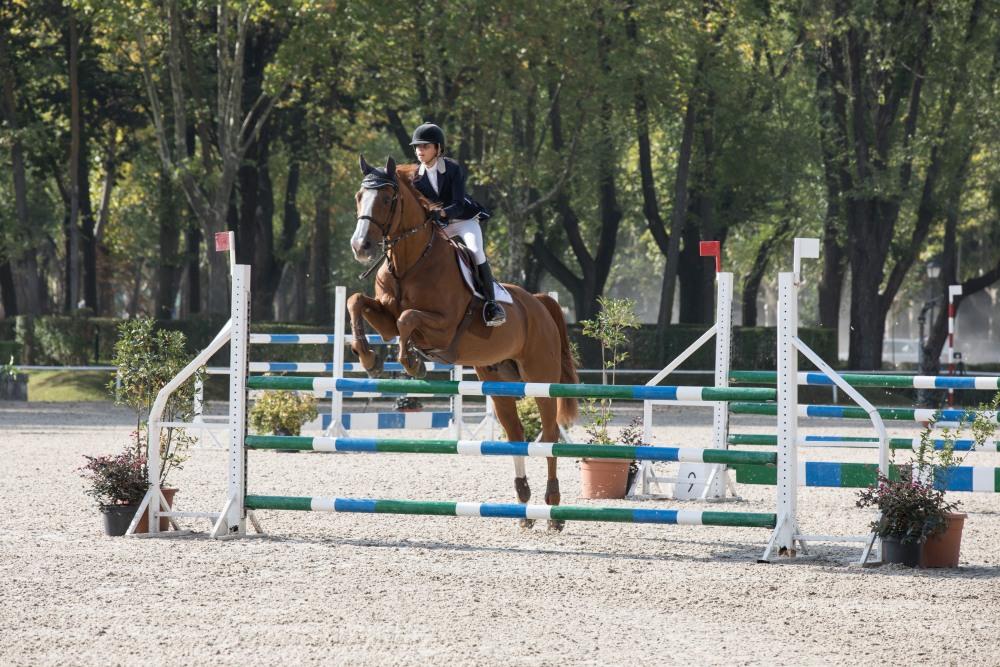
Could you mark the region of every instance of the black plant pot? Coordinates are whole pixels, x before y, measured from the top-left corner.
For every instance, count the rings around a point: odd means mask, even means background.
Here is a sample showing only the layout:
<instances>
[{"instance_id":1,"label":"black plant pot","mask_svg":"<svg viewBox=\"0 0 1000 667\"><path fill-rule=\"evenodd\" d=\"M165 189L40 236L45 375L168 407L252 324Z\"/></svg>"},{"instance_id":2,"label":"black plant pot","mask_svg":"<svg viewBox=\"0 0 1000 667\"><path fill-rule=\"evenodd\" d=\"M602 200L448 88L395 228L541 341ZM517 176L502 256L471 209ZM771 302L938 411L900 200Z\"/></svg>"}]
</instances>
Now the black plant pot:
<instances>
[{"instance_id":1,"label":"black plant pot","mask_svg":"<svg viewBox=\"0 0 1000 667\"><path fill-rule=\"evenodd\" d=\"M139 504L133 505L114 505L101 508L104 524L105 535L112 536L124 536L139 506Z\"/></svg>"},{"instance_id":2,"label":"black plant pot","mask_svg":"<svg viewBox=\"0 0 1000 667\"><path fill-rule=\"evenodd\" d=\"M19 373L12 376L4 374L0 376L0 400L23 401L27 401L28 397L28 375Z\"/></svg>"},{"instance_id":3,"label":"black plant pot","mask_svg":"<svg viewBox=\"0 0 1000 667\"><path fill-rule=\"evenodd\" d=\"M916 567L919 561L921 546L919 543L903 543L899 538L891 537L882 537L882 547L883 563L888 564L899 564L909 567Z\"/></svg>"}]
</instances>

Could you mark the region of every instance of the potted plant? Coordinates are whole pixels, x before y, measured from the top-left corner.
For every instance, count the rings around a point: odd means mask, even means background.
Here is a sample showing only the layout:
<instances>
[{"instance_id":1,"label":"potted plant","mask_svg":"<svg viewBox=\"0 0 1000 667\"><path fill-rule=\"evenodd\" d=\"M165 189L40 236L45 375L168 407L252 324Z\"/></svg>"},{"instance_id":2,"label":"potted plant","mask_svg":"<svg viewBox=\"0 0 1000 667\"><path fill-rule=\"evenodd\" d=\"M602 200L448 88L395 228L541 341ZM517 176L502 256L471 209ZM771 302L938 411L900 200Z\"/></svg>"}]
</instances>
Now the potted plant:
<instances>
[{"instance_id":1,"label":"potted plant","mask_svg":"<svg viewBox=\"0 0 1000 667\"><path fill-rule=\"evenodd\" d=\"M969 425L973 443L972 447L962 456L955 457L955 442L962 433L965 423L961 421L958 430L944 429L936 433L945 445L939 450L934 446L930 423L922 432L920 445L916 453L915 465L928 476L932 475L936 485L941 488L946 488L953 470L964 461L969 452L983 446L986 440L993 437L997 429L996 422L985 417L986 413L996 413L1000 405L1000 393L987 405L980 405L975 417ZM945 526L940 532L929 536L922 545L919 566L926 568L957 567L959 563L960 549L966 514L948 511L944 514Z\"/></svg>"},{"instance_id":2,"label":"potted plant","mask_svg":"<svg viewBox=\"0 0 1000 667\"><path fill-rule=\"evenodd\" d=\"M600 342L602 362L602 383L607 384L614 384L617 366L629 357L627 351L621 349L627 341L625 329L638 328L639 324L634 310L635 302L630 299L602 298L598 299L601 310L593 320L586 320L581 323L583 334ZM580 462L581 472L581 498L624 498L631 470L637 469L636 462L625 459L582 458ZM584 428L589 435L588 444L616 444L610 436L608 428L612 420L611 399L589 400L584 403L584 413L590 418L590 424ZM639 428L630 438L641 437L641 429L633 423L621 435L628 433L630 428Z\"/></svg>"},{"instance_id":3,"label":"potted plant","mask_svg":"<svg viewBox=\"0 0 1000 667\"><path fill-rule=\"evenodd\" d=\"M856 506L863 508L873 507L879 510L880 516L870 524L873 531L881 540L883 551L883 562L901 564L914 568L919 563L921 546L929 537L943 532L946 525L945 514L956 508L957 504L946 502L943 491L936 489L933 483L924 483L914 476L914 468L910 466L900 466L900 479L891 479L879 473L877 483L860 492Z\"/></svg>"},{"instance_id":4,"label":"potted plant","mask_svg":"<svg viewBox=\"0 0 1000 667\"><path fill-rule=\"evenodd\" d=\"M120 536L125 534L148 488L148 474L145 441L138 432L132 432L132 444L119 454L94 457L86 455L87 463L79 469L81 476L90 483L85 493L95 499L102 515L105 535ZM144 519L136 532L147 532L148 525ZM161 520L161 529L166 530L165 520Z\"/></svg>"},{"instance_id":5,"label":"potted plant","mask_svg":"<svg viewBox=\"0 0 1000 667\"><path fill-rule=\"evenodd\" d=\"M28 401L28 375L24 373L19 373L14 363L14 358L12 355L7 363L0 368L0 400L24 401Z\"/></svg>"},{"instance_id":6,"label":"potted plant","mask_svg":"<svg viewBox=\"0 0 1000 667\"><path fill-rule=\"evenodd\" d=\"M912 462L899 466L899 479L889 479L880 474L876 485L860 492L857 506L878 508L882 515L872 523L872 529L882 540L884 562L932 568L958 566L962 531L966 515L955 511L959 504L946 501L945 494L950 475L965 459L968 453L980 446L996 432L996 424L986 419L982 412L996 411L1000 403L999 393L988 407L983 405L971 425L973 446L962 455L955 455L955 442L964 429L962 423L957 430L948 429L934 430L933 420L924 428ZM943 446L937 448L935 440L943 440Z\"/></svg>"},{"instance_id":7,"label":"potted plant","mask_svg":"<svg viewBox=\"0 0 1000 667\"><path fill-rule=\"evenodd\" d=\"M114 349L113 363L117 368L116 378L107 385L117 404L131 407L135 413L136 430L130 435L130 441L121 454L102 457L85 457L88 461L81 470L91 487L85 492L95 498L104 517L106 533L123 535L148 488L147 435L146 420L157 394L188 362L185 337L182 332L155 330L155 320L148 318L123 321L119 326L119 336ZM167 427L159 430L160 487L170 506L178 489L165 486L170 473L181 468L193 439L183 428ZM163 415L164 422L189 421L193 410L194 383L193 378L172 394ZM144 516L135 532L148 532L147 520ZM165 518L160 520L160 530L168 530L169 522Z\"/></svg>"},{"instance_id":8,"label":"potted plant","mask_svg":"<svg viewBox=\"0 0 1000 667\"><path fill-rule=\"evenodd\" d=\"M408 396L400 396L395 399L394 406L395 410L403 412L415 412L423 409L423 404L416 397Z\"/></svg>"},{"instance_id":9,"label":"potted plant","mask_svg":"<svg viewBox=\"0 0 1000 667\"><path fill-rule=\"evenodd\" d=\"M264 391L255 401L249 415L250 426L257 434L270 435L296 436L300 434L302 425L318 417L315 397L295 392L275 391Z\"/></svg>"}]
</instances>

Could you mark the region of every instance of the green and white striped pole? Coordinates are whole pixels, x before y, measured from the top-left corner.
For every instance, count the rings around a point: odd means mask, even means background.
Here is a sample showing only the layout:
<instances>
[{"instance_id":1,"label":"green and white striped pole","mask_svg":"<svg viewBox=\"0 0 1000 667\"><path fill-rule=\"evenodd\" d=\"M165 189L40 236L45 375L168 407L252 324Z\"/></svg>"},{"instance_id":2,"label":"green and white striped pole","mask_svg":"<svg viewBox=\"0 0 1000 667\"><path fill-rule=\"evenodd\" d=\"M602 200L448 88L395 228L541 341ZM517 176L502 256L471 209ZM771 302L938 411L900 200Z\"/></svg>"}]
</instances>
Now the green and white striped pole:
<instances>
[{"instance_id":1,"label":"green and white striped pole","mask_svg":"<svg viewBox=\"0 0 1000 667\"><path fill-rule=\"evenodd\" d=\"M281 510L349 513L504 518L567 521L578 521L716 526L762 528L774 528L777 515L769 513L713 512L715 511L548 505L532 505L509 503L495 503L306 497L247 495L246 508L252 510Z\"/></svg>"},{"instance_id":2,"label":"green and white striped pole","mask_svg":"<svg viewBox=\"0 0 1000 667\"><path fill-rule=\"evenodd\" d=\"M768 388L726 388L679 386L610 385L504 382L402 380L386 379L336 379L321 377L257 376L248 378L249 389L298 390L320 393L328 391L353 391L395 393L417 393L443 395L530 397L595 398L638 400L734 401L767 401L776 399L776 390Z\"/></svg>"},{"instance_id":3,"label":"green and white striped pole","mask_svg":"<svg viewBox=\"0 0 1000 667\"><path fill-rule=\"evenodd\" d=\"M775 465L777 456L772 452L734 451L719 449L657 446L634 446L628 445L469 440L432 440L410 439L311 437L303 436L251 436L246 436L246 448L251 449L333 452L443 454L482 456L511 456L577 458L596 458L722 464Z\"/></svg>"}]
</instances>

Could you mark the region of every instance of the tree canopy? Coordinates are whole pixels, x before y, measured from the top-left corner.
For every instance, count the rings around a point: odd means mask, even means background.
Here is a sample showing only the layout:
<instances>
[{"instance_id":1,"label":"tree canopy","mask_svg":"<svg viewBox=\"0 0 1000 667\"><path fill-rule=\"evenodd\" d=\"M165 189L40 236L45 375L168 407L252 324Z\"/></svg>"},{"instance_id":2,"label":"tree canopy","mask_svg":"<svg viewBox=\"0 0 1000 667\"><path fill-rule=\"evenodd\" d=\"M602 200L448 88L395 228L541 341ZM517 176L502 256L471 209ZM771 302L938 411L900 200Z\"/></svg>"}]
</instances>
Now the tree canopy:
<instances>
[{"instance_id":1,"label":"tree canopy","mask_svg":"<svg viewBox=\"0 0 1000 667\"><path fill-rule=\"evenodd\" d=\"M923 266L933 258L943 269L932 289L946 295L948 284L963 283L966 298L1000 280L1000 6L987 0L706 0L384 3L365 0L258 2L191 0L13 0L0 4L0 301L4 315L87 312L101 315L179 317L226 310L226 263L208 244L215 231L236 230L239 260L253 264L254 318L329 322L333 286L363 287L347 242L353 230L358 154L412 161L409 134L419 122L434 121L447 131L446 151L468 167L473 195L495 213L483 228L500 279L565 292L577 319L593 318L604 295L633 297L644 319L659 325L713 321L713 267L698 255L698 241L721 240L727 269L737 272L743 324L755 325L778 270L787 268L792 236L822 237L822 262L808 269L817 322L836 327L846 300L850 321L850 367L879 368L887 319L904 303L924 298ZM942 308L927 343L940 351L948 328Z\"/></svg>"}]
</instances>

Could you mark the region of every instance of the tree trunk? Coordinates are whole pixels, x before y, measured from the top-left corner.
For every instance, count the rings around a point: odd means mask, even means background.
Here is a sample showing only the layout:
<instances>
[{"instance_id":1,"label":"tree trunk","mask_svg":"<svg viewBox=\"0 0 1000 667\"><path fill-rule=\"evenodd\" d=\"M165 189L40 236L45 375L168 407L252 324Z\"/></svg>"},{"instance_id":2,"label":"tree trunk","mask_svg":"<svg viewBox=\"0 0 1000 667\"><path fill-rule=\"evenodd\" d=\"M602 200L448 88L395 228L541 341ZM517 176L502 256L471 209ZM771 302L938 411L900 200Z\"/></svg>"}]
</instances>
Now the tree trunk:
<instances>
[{"instance_id":1,"label":"tree trunk","mask_svg":"<svg viewBox=\"0 0 1000 667\"><path fill-rule=\"evenodd\" d=\"M13 274L10 263L7 259L3 259L0 263L0 304L2 307L3 317L7 318L11 318L19 314L18 309Z\"/></svg>"},{"instance_id":2,"label":"tree trunk","mask_svg":"<svg viewBox=\"0 0 1000 667\"><path fill-rule=\"evenodd\" d=\"M87 308L96 315L100 313L100 305L98 295L98 274L97 221L93 211L90 193L90 185L89 152L84 144L81 154L80 172L79 195L81 222L80 238L83 263L82 269L83 298Z\"/></svg>"},{"instance_id":3,"label":"tree trunk","mask_svg":"<svg viewBox=\"0 0 1000 667\"><path fill-rule=\"evenodd\" d=\"M767 238L759 246L753 263L744 283L742 298L742 326L749 327L757 326L757 301L760 285L766 272L774 246L785 239L791 226L791 217L784 217Z\"/></svg>"},{"instance_id":4,"label":"tree trunk","mask_svg":"<svg viewBox=\"0 0 1000 667\"><path fill-rule=\"evenodd\" d=\"M312 240L310 247L310 269L312 280L313 305L312 320L318 324L328 324L332 322L331 294L330 285L331 278L329 261L331 232L330 200L332 189L333 167L325 160L321 160L319 167L319 186L316 197L316 207Z\"/></svg>"},{"instance_id":5,"label":"tree trunk","mask_svg":"<svg viewBox=\"0 0 1000 667\"><path fill-rule=\"evenodd\" d=\"M71 8L68 15L68 50L71 142L69 160L70 182L70 208L67 229L68 238L67 257L67 274L66 279L68 312L72 313L76 309L80 299L80 242L79 223L81 137L79 67L79 37L75 13Z\"/></svg>"},{"instance_id":6,"label":"tree trunk","mask_svg":"<svg viewBox=\"0 0 1000 667\"><path fill-rule=\"evenodd\" d=\"M7 45L7 33L0 24L0 113L11 131L9 139L16 221L16 228L26 237L19 240L22 247L11 251L9 255L13 276L14 298L4 300L8 307L8 316L13 313L38 316L46 311L45 287L40 275L36 254L35 234L28 208L26 168L23 149L19 133L20 126L17 111L13 65L9 59Z\"/></svg>"},{"instance_id":7,"label":"tree trunk","mask_svg":"<svg viewBox=\"0 0 1000 667\"><path fill-rule=\"evenodd\" d=\"M196 314L201 312L200 250L201 244L201 230L195 221L191 221L186 232L186 252L188 257L187 272L187 309L189 314Z\"/></svg>"},{"instance_id":8,"label":"tree trunk","mask_svg":"<svg viewBox=\"0 0 1000 667\"><path fill-rule=\"evenodd\" d=\"M179 230L177 226L179 211L169 176L161 170L158 182L158 237L159 249L156 268L157 280L154 309L154 316L159 319L170 320L172 316L177 278L177 264L179 245Z\"/></svg>"}]
</instances>

